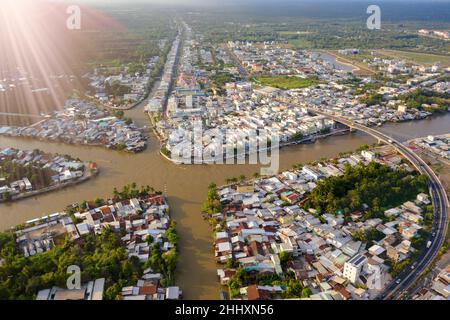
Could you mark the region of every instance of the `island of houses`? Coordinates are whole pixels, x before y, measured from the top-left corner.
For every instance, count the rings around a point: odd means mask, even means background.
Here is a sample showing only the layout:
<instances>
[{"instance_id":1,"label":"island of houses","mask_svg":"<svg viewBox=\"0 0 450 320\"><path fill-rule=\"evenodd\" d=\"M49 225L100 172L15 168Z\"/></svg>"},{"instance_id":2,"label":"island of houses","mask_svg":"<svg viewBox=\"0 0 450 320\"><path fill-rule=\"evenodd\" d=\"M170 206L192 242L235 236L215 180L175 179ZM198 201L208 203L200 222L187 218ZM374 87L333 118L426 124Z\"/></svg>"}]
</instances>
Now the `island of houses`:
<instances>
[{"instance_id":1,"label":"island of houses","mask_svg":"<svg viewBox=\"0 0 450 320\"><path fill-rule=\"evenodd\" d=\"M74 159L66 155L56 155L48 154L38 150L20 150L13 148L0 149L0 201L11 201L33 196L85 181L96 175L98 172L97 164Z\"/></svg>"},{"instance_id":2,"label":"island of houses","mask_svg":"<svg viewBox=\"0 0 450 320\"><path fill-rule=\"evenodd\" d=\"M146 140L141 129L137 128L134 124L117 118L105 110L101 110L91 103L77 99L69 99L63 109L55 112L41 121L26 127L18 127L4 126L0 127L0 135L5 135L17 137L30 137L38 139L75 144L80 144L102 146L113 149L136 153L144 150L146 146Z\"/></svg>"}]
</instances>

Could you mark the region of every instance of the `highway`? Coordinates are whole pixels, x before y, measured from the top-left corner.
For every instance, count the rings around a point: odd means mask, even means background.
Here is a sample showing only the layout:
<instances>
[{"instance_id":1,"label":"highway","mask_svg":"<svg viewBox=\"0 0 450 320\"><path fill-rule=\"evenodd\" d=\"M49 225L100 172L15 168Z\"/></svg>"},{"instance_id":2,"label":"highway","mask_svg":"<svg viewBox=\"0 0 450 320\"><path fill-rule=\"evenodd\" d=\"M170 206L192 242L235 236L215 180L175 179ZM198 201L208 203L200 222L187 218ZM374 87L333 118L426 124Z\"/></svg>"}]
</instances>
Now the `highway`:
<instances>
[{"instance_id":1,"label":"highway","mask_svg":"<svg viewBox=\"0 0 450 320\"><path fill-rule=\"evenodd\" d=\"M234 62L236 67L238 68L239 72L245 81L246 81L249 79L249 75L246 69L242 66L241 62L237 56L235 54L231 48L227 45L223 45L223 47L222 48L227 52L230 57Z\"/></svg>"},{"instance_id":2,"label":"highway","mask_svg":"<svg viewBox=\"0 0 450 320\"><path fill-rule=\"evenodd\" d=\"M424 160L400 142L386 135L379 131L369 127L355 123L347 119L316 108L309 108L309 112L324 116L354 129L362 131L387 144L391 145L401 154L411 162L420 173L426 175L429 179L429 191L434 208L434 218L429 238L431 245L427 248L423 249L416 259L399 274L385 289L378 297L378 299L386 300L393 299L401 299L407 291L419 278L424 271L433 261L445 240L448 226L448 214L449 202L444 187L437 176Z\"/></svg>"}]
</instances>

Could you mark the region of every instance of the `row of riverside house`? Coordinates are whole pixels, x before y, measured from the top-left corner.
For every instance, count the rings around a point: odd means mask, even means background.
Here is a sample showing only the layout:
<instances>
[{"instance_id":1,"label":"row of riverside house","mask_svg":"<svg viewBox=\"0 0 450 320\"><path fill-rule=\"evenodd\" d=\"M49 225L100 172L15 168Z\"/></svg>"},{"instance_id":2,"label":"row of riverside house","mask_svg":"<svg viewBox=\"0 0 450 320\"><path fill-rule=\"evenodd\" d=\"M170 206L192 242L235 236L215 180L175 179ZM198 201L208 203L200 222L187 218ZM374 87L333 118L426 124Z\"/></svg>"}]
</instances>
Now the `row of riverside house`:
<instances>
[{"instance_id":1,"label":"row of riverside house","mask_svg":"<svg viewBox=\"0 0 450 320\"><path fill-rule=\"evenodd\" d=\"M107 227L121 234L122 243L129 257L137 257L141 263L145 263L149 258L153 245L158 244L162 255L172 249L176 250L176 244L171 243L165 233L172 223L169 213L169 207L165 197L157 194L148 194L139 197L118 201L108 200L106 204L98 207L92 204L87 204L87 212L77 212L72 215L63 212L28 221L26 227L16 232L16 242L26 256L32 250L39 252L47 251L54 247L54 238L63 235L68 235L72 241L76 241L83 235L90 233L99 234ZM151 300L180 299L182 294L181 290L175 286L166 287L160 283L164 279L164 275L147 268L135 286L122 288L121 297L125 300ZM89 289L94 282L85 284L78 292L55 287L40 291L37 295L38 299L48 300L61 299L92 299ZM100 289L103 285L97 284L97 298L101 297Z\"/></svg>"}]
</instances>

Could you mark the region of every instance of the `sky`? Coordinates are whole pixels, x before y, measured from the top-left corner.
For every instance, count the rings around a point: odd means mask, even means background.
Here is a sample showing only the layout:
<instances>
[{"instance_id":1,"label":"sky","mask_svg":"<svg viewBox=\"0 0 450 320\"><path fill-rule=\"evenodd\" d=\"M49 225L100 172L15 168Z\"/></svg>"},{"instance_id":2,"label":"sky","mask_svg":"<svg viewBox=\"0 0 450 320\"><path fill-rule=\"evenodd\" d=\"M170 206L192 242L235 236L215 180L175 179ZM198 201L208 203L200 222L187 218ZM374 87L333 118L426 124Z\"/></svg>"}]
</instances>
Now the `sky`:
<instances>
[{"instance_id":1,"label":"sky","mask_svg":"<svg viewBox=\"0 0 450 320\"><path fill-rule=\"evenodd\" d=\"M319 11L323 13L327 12L334 15L348 16L355 13L355 8L365 14L365 9L370 5L375 4L380 6L386 18L394 19L397 17L406 17L416 19L429 20L450 21L450 0L51 0L54 1L64 1L71 4L78 2L99 7L110 4L122 4L127 5L138 4L151 4L163 7L180 7L195 10L209 9L216 10L243 10L250 14L255 7L260 13L266 9L268 14L289 15L295 16L312 10ZM436 8L431 4L436 3Z\"/></svg>"}]
</instances>

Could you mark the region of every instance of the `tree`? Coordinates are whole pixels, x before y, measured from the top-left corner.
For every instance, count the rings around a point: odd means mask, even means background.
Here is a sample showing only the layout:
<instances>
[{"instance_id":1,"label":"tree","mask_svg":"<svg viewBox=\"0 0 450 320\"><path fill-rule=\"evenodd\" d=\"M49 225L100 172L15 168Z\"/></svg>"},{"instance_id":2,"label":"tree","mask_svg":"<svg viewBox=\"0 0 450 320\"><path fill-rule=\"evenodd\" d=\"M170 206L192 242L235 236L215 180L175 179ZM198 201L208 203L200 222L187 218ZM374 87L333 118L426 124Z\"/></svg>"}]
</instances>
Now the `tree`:
<instances>
[{"instance_id":1,"label":"tree","mask_svg":"<svg viewBox=\"0 0 450 320\"><path fill-rule=\"evenodd\" d=\"M288 298L294 298L301 297L301 295L303 291L301 283L296 279L292 279L290 280L289 280L287 288L285 294Z\"/></svg>"},{"instance_id":2,"label":"tree","mask_svg":"<svg viewBox=\"0 0 450 320\"><path fill-rule=\"evenodd\" d=\"M173 219L170 226L166 231L166 237L168 238L169 242L175 245L177 245L178 241L179 241L179 237L176 231L176 224L174 220Z\"/></svg>"},{"instance_id":3,"label":"tree","mask_svg":"<svg viewBox=\"0 0 450 320\"><path fill-rule=\"evenodd\" d=\"M220 197L217 191L217 186L213 183L211 183L208 187L207 196L205 201L203 202L202 207L202 211L211 215L220 212L221 208L220 199Z\"/></svg>"},{"instance_id":4,"label":"tree","mask_svg":"<svg viewBox=\"0 0 450 320\"><path fill-rule=\"evenodd\" d=\"M370 209L365 214L364 218L379 217L383 215L384 210L397 206L415 197L418 193L427 192L427 178L422 175L413 174L403 169L396 170L376 162L372 162L367 165L359 164L353 167L348 165L345 166L343 175L338 177L332 177L319 181L316 188L310 193L306 205L311 208L316 208L320 214L326 212L336 214L343 211L346 216L354 211L362 210L362 204L366 203L370 205Z\"/></svg>"},{"instance_id":5,"label":"tree","mask_svg":"<svg viewBox=\"0 0 450 320\"><path fill-rule=\"evenodd\" d=\"M11 234L0 234L0 260L4 261L0 269L0 297L7 299L32 299L38 290L54 286L64 286L67 279L66 269L70 265L77 265L82 266L82 282L89 281L101 277L106 278L105 289L105 299L116 299L121 287L134 284L142 274L142 270L139 261L134 258L128 259L128 255L122 246L120 236L107 227L100 235L89 234L82 237L80 241L74 242L67 237L62 244L58 244L51 250L26 258L17 248Z\"/></svg>"},{"instance_id":6,"label":"tree","mask_svg":"<svg viewBox=\"0 0 450 320\"><path fill-rule=\"evenodd\" d=\"M312 295L312 291L309 288L305 287L307 288L303 288L301 291L301 298L308 298Z\"/></svg>"},{"instance_id":7,"label":"tree","mask_svg":"<svg viewBox=\"0 0 450 320\"><path fill-rule=\"evenodd\" d=\"M96 198L94 201L94 203L96 206L97 207L103 206L105 203L105 201L104 200L100 198Z\"/></svg>"},{"instance_id":8,"label":"tree","mask_svg":"<svg viewBox=\"0 0 450 320\"><path fill-rule=\"evenodd\" d=\"M2 199L5 201L7 201L11 199L10 193L9 192L6 192L2 193Z\"/></svg>"},{"instance_id":9,"label":"tree","mask_svg":"<svg viewBox=\"0 0 450 320\"><path fill-rule=\"evenodd\" d=\"M121 288L118 283L115 283L113 284L105 290L105 299L108 300L118 300L120 297Z\"/></svg>"},{"instance_id":10,"label":"tree","mask_svg":"<svg viewBox=\"0 0 450 320\"><path fill-rule=\"evenodd\" d=\"M158 272L162 272L163 271L164 261L161 256L160 249L160 247L158 243L157 243L153 245L150 256L149 260L146 263L146 267L151 267L154 271Z\"/></svg>"},{"instance_id":11,"label":"tree","mask_svg":"<svg viewBox=\"0 0 450 320\"><path fill-rule=\"evenodd\" d=\"M368 150L370 147L368 144L362 144L358 149L358 151Z\"/></svg>"},{"instance_id":12,"label":"tree","mask_svg":"<svg viewBox=\"0 0 450 320\"><path fill-rule=\"evenodd\" d=\"M284 251L279 254L280 262L280 263L283 268L286 268L289 262L293 260L293 255L290 253L288 253Z\"/></svg>"},{"instance_id":13,"label":"tree","mask_svg":"<svg viewBox=\"0 0 450 320\"><path fill-rule=\"evenodd\" d=\"M377 228L369 228L371 229L363 230L362 229L355 231L352 235L352 237L356 240L358 240L367 244L367 246L371 246L373 241L377 241L381 240L384 236L384 234L376 229Z\"/></svg>"},{"instance_id":14,"label":"tree","mask_svg":"<svg viewBox=\"0 0 450 320\"><path fill-rule=\"evenodd\" d=\"M225 268L229 269L238 267L238 263L233 259L228 259L225 264Z\"/></svg>"},{"instance_id":15,"label":"tree","mask_svg":"<svg viewBox=\"0 0 450 320\"><path fill-rule=\"evenodd\" d=\"M178 255L175 249L171 249L171 250L163 255L163 259L165 267L168 280L167 286L168 285L172 285L174 280L174 275L178 259Z\"/></svg>"},{"instance_id":16,"label":"tree","mask_svg":"<svg viewBox=\"0 0 450 320\"><path fill-rule=\"evenodd\" d=\"M150 235L148 235L146 239L146 242L150 245L154 242L154 238Z\"/></svg>"},{"instance_id":17,"label":"tree","mask_svg":"<svg viewBox=\"0 0 450 320\"><path fill-rule=\"evenodd\" d=\"M113 195L114 199L119 199L120 197L119 193L116 187L114 187L113 191Z\"/></svg>"},{"instance_id":18,"label":"tree","mask_svg":"<svg viewBox=\"0 0 450 320\"><path fill-rule=\"evenodd\" d=\"M115 116L119 119L122 119L124 116L124 111L120 110L119 110L115 112Z\"/></svg>"}]
</instances>

